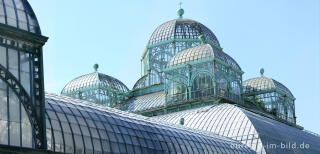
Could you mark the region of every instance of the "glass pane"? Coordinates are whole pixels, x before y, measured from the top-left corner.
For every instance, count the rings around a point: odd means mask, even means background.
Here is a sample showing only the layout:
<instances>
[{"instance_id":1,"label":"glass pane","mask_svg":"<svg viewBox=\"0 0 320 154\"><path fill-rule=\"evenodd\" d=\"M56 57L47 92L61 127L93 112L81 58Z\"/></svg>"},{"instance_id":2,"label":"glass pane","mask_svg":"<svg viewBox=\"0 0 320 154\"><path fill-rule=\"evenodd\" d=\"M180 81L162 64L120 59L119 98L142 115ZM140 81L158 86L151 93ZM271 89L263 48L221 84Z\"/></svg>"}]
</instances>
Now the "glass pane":
<instances>
[{"instance_id":1,"label":"glass pane","mask_svg":"<svg viewBox=\"0 0 320 154\"><path fill-rule=\"evenodd\" d=\"M6 48L1 46L0 47L0 64L5 67L7 66L6 63L7 62L6 59ZM2 43L1 41L0 43Z\"/></svg>"},{"instance_id":2,"label":"glass pane","mask_svg":"<svg viewBox=\"0 0 320 154\"><path fill-rule=\"evenodd\" d=\"M29 95L30 97L30 86L31 88L30 83L30 65L29 65L30 63L29 54L27 53L20 52L20 69L21 83L22 85L25 89Z\"/></svg>"},{"instance_id":3,"label":"glass pane","mask_svg":"<svg viewBox=\"0 0 320 154\"><path fill-rule=\"evenodd\" d=\"M31 148L32 146L32 128L30 124L22 124L22 145L23 147L27 147Z\"/></svg>"},{"instance_id":4,"label":"glass pane","mask_svg":"<svg viewBox=\"0 0 320 154\"><path fill-rule=\"evenodd\" d=\"M7 99L7 90L6 86L7 87L6 83L4 83L1 79L0 82L0 120L4 120L7 121L7 104L8 106Z\"/></svg>"},{"instance_id":5,"label":"glass pane","mask_svg":"<svg viewBox=\"0 0 320 154\"><path fill-rule=\"evenodd\" d=\"M18 72L18 51L17 51L13 49L8 49L8 53L9 65L9 71L18 79L19 79Z\"/></svg>"},{"instance_id":6,"label":"glass pane","mask_svg":"<svg viewBox=\"0 0 320 154\"><path fill-rule=\"evenodd\" d=\"M8 130L7 121L0 120L0 131L1 129L0 134L0 144L4 144L7 145L8 143Z\"/></svg>"},{"instance_id":7,"label":"glass pane","mask_svg":"<svg viewBox=\"0 0 320 154\"><path fill-rule=\"evenodd\" d=\"M20 146L20 124L16 122L10 122L10 145L19 146Z\"/></svg>"},{"instance_id":8,"label":"glass pane","mask_svg":"<svg viewBox=\"0 0 320 154\"><path fill-rule=\"evenodd\" d=\"M9 90L9 118L11 122L20 122L20 112L19 107L20 103L19 100L15 94L10 88Z\"/></svg>"},{"instance_id":9,"label":"glass pane","mask_svg":"<svg viewBox=\"0 0 320 154\"><path fill-rule=\"evenodd\" d=\"M0 8L0 23L5 24L5 16L3 6L1 3Z\"/></svg>"}]
</instances>

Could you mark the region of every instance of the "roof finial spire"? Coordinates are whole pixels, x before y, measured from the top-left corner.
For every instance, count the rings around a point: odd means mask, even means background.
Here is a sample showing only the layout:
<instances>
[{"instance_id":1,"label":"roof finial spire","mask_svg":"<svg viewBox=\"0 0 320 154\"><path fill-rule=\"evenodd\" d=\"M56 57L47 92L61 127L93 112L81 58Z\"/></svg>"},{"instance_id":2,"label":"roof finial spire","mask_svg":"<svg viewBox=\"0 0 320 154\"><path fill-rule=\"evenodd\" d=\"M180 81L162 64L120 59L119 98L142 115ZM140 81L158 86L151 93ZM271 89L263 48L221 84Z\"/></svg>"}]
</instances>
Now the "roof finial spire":
<instances>
[{"instance_id":1,"label":"roof finial spire","mask_svg":"<svg viewBox=\"0 0 320 154\"><path fill-rule=\"evenodd\" d=\"M260 68L260 72L261 76L264 76L264 68Z\"/></svg>"},{"instance_id":2,"label":"roof finial spire","mask_svg":"<svg viewBox=\"0 0 320 154\"><path fill-rule=\"evenodd\" d=\"M99 67L100 66L96 63L96 65L95 63L93 67L95 71L96 72L97 72Z\"/></svg>"},{"instance_id":3,"label":"roof finial spire","mask_svg":"<svg viewBox=\"0 0 320 154\"><path fill-rule=\"evenodd\" d=\"M182 1L180 1L179 5L180 7L177 11L177 13L179 17L179 18L183 18L184 10L185 9L182 9L181 5L182 7Z\"/></svg>"}]
</instances>

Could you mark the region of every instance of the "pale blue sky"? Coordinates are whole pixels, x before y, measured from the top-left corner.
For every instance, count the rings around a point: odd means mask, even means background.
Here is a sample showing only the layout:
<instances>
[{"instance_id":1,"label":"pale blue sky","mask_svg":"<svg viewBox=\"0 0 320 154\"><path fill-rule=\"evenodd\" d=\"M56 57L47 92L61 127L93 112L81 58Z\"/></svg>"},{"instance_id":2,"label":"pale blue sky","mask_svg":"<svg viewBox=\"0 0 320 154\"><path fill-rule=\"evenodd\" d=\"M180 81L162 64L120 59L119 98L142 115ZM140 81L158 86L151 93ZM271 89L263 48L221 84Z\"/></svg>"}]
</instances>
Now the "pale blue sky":
<instances>
[{"instance_id":1,"label":"pale blue sky","mask_svg":"<svg viewBox=\"0 0 320 154\"><path fill-rule=\"evenodd\" d=\"M248 79L259 75L259 67L265 68L265 75L274 78L288 87L296 98L296 112L298 124L314 132L320 133L320 5L320 0L225 0L221 1L213 0L184 0L182 5L185 10L184 17L196 20L204 24L215 33L225 51L237 61L245 73L243 79ZM42 30L42 34L50 38L44 48L45 84L46 91L59 93L67 82L81 75L93 72L93 63L99 63L100 67L99 71L117 78L123 82L131 89L140 76L140 59L150 36L157 26L169 20L177 18L176 13L179 1L167 0L137 0L133 1L89 0L29 0L38 18Z\"/></svg>"}]
</instances>

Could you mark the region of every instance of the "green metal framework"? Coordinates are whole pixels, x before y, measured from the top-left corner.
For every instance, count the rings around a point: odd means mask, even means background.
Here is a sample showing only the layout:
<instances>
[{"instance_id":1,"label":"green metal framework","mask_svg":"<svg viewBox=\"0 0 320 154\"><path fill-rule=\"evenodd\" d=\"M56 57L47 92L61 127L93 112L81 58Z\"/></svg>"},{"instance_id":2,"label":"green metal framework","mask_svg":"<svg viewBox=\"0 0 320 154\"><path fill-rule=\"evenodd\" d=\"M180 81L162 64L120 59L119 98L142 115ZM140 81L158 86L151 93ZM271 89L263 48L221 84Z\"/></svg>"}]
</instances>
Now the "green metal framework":
<instances>
[{"instance_id":1,"label":"green metal framework","mask_svg":"<svg viewBox=\"0 0 320 154\"><path fill-rule=\"evenodd\" d=\"M206 27L200 23L196 21L188 19L183 19L181 14L181 18L169 21L159 26L154 32L150 38L146 49L142 56L143 70L143 75L142 79L137 82L134 87L133 90L150 86L164 83L164 75L163 71L170 59L180 52L186 49L201 45L201 40L197 39L202 35L210 43L216 47L216 48L220 48L220 45L215 35Z\"/></svg>"},{"instance_id":2,"label":"green metal framework","mask_svg":"<svg viewBox=\"0 0 320 154\"><path fill-rule=\"evenodd\" d=\"M222 51L212 47L208 44L204 44L181 52L174 57L172 59L168 64L168 68L164 70L166 79L165 85L166 101L167 106L178 104L185 104L186 102L190 102L214 99L214 100L223 99L231 103L235 103L242 104L242 99L241 95L242 89L242 72L234 60Z\"/></svg>"},{"instance_id":3,"label":"green metal framework","mask_svg":"<svg viewBox=\"0 0 320 154\"><path fill-rule=\"evenodd\" d=\"M61 94L75 98L77 98L89 101L111 107L115 107L117 105L123 100L130 96L130 93L128 88L120 81L110 76L100 73L96 72L81 76L69 82L64 88L61 93Z\"/></svg>"},{"instance_id":4,"label":"green metal framework","mask_svg":"<svg viewBox=\"0 0 320 154\"><path fill-rule=\"evenodd\" d=\"M48 38L41 35L37 25L36 32L32 30L28 31L22 30L12 26L13 25L0 24L0 46L1 62L0 60L2 81L6 81L8 87L12 89L17 96L19 101L24 107L33 128L32 137L33 139L31 144L37 149L46 149L46 140L44 116L44 98L43 59L42 46L44 45ZM0 97L11 97L8 92ZM23 131L20 127L20 137ZM15 113L19 115L23 113ZM29 4L23 4L29 6Z\"/></svg>"},{"instance_id":5,"label":"green metal framework","mask_svg":"<svg viewBox=\"0 0 320 154\"><path fill-rule=\"evenodd\" d=\"M263 75L263 71L261 71L261 77L250 79L246 81L245 80L243 84L244 90L244 96L247 102L252 102L257 105L262 107L262 110L273 115L278 118L282 120L284 120L292 124L296 124L295 107L295 99L291 92L282 84L274 79L268 78Z\"/></svg>"}]
</instances>

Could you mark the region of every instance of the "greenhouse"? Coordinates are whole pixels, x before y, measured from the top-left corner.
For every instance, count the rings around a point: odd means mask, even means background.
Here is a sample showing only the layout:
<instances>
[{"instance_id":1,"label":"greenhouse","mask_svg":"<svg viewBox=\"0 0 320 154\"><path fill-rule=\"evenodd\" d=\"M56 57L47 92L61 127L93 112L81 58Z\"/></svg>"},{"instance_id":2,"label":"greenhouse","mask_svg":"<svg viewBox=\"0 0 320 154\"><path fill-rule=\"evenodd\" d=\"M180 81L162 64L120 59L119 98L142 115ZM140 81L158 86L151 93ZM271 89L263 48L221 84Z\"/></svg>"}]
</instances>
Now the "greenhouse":
<instances>
[{"instance_id":1,"label":"greenhouse","mask_svg":"<svg viewBox=\"0 0 320 154\"><path fill-rule=\"evenodd\" d=\"M244 71L237 62L235 58L231 57L221 46L216 36L209 28L197 21L184 18L184 10L180 7L177 18L161 24L152 34L141 57L141 66L142 74L131 90L123 82L114 77L98 71L99 65L94 63L94 71L76 77L65 85L60 94L47 93L44 91L43 48L49 38L42 35L36 16L27 0L0 0L0 153L36 153L40 154L59 153L91 154L128 153L145 153L221 154L238 153L297 153L316 154L320 153L320 135L308 131L296 123L295 97L287 87L278 81L264 75L264 69L260 69L260 77L243 80ZM286 145L291 143L302 144L309 148L281 148L276 145Z\"/></svg>"}]
</instances>

